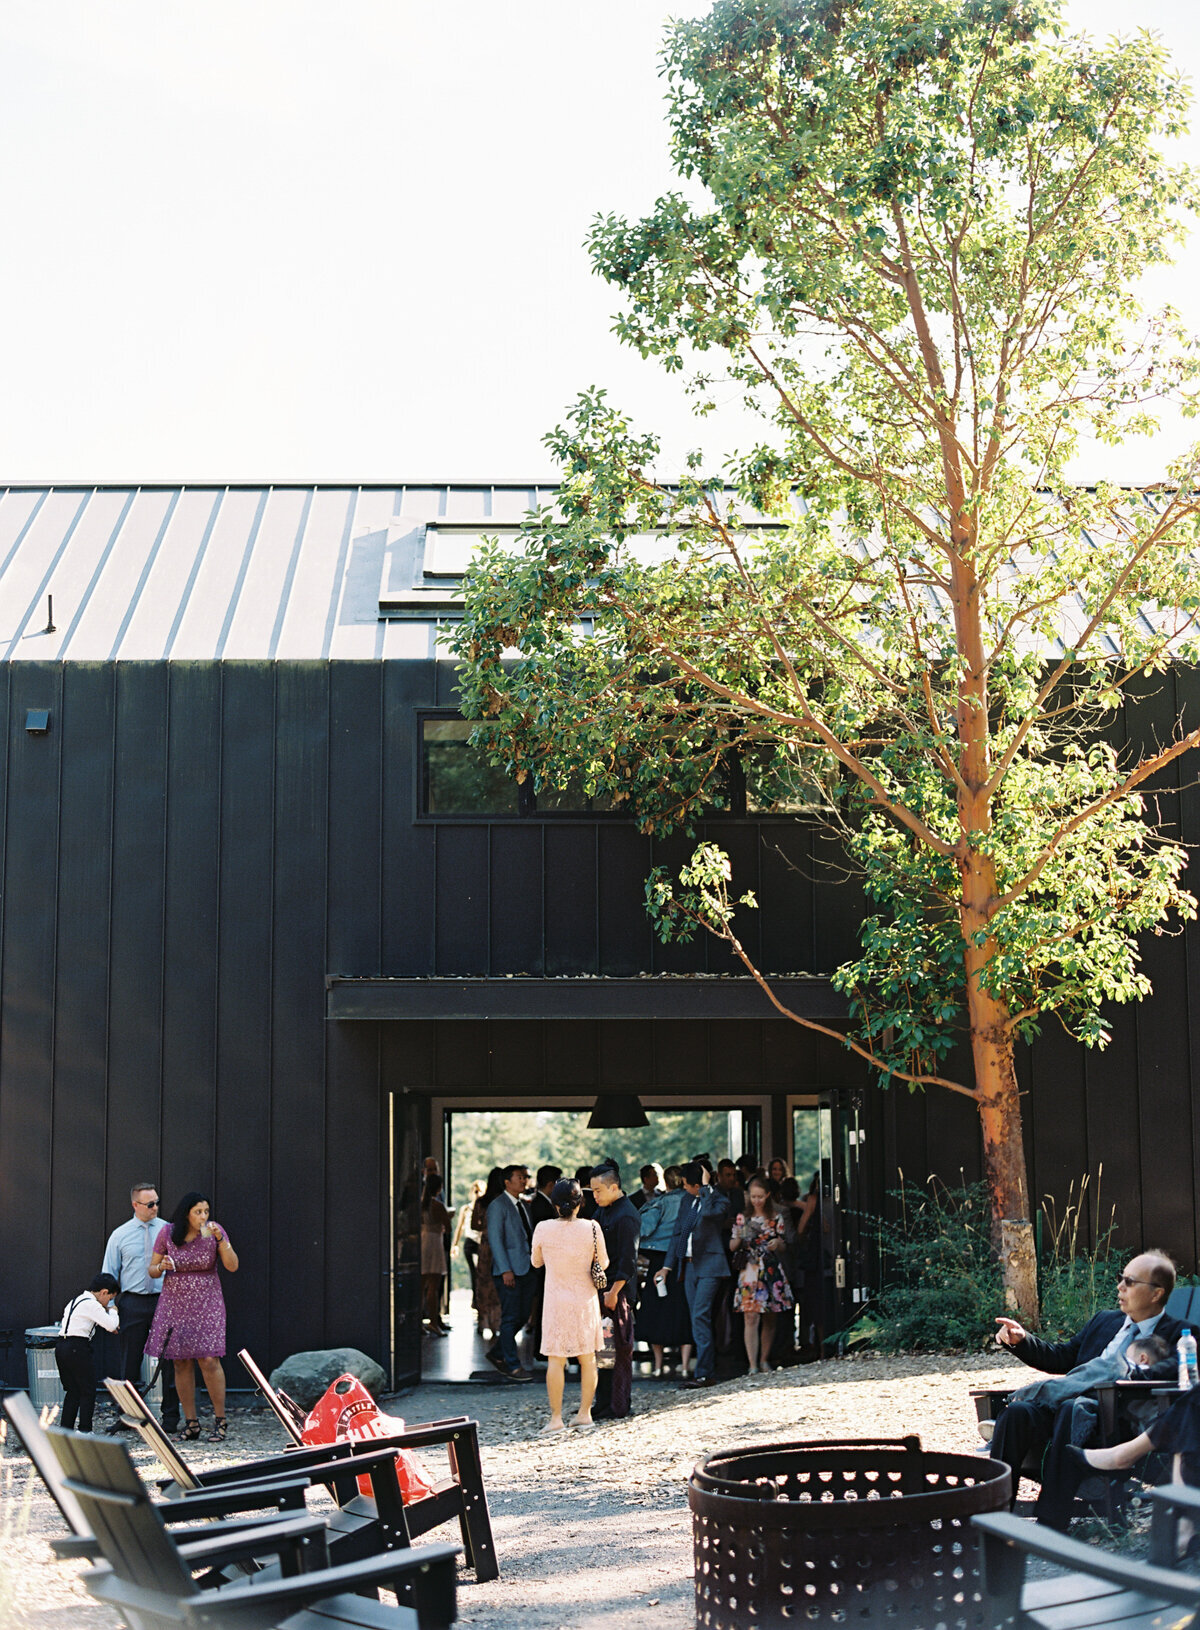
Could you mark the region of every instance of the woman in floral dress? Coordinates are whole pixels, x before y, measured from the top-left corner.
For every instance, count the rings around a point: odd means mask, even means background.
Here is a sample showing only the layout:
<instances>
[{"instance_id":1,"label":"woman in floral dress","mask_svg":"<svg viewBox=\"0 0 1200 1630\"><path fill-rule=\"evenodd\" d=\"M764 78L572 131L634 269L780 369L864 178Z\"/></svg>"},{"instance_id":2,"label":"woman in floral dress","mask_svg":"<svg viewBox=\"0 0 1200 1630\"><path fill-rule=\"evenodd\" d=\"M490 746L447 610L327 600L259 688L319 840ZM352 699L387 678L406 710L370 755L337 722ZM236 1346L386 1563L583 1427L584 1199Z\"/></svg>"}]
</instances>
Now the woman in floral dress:
<instances>
[{"instance_id":1,"label":"woman in floral dress","mask_svg":"<svg viewBox=\"0 0 1200 1630\"><path fill-rule=\"evenodd\" d=\"M152 1278L166 1277L145 1349L152 1356L172 1360L183 1419L182 1438L199 1439L200 1429L196 1415L194 1363L198 1363L215 1413L211 1442L226 1438L224 1370L219 1360L225 1355L225 1307L217 1270L218 1261L228 1272L237 1272L238 1258L222 1226L210 1220L210 1199L197 1191L185 1195L156 1239L148 1271Z\"/></svg>"},{"instance_id":2,"label":"woman in floral dress","mask_svg":"<svg viewBox=\"0 0 1200 1630\"><path fill-rule=\"evenodd\" d=\"M744 1316L744 1338L750 1374L765 1373L771 1368L767 1358L771 1350L777 1314L793 1309L794 1297L782 1259L789 1243L789 1226L786 1210L777 1209L771 1195L770 1180L761 1171L752 1178L747 1190L748 1212L738 1215L732 1235L732 1246L737 1273L736 1304Z\"/></svg>"}]
</instances>

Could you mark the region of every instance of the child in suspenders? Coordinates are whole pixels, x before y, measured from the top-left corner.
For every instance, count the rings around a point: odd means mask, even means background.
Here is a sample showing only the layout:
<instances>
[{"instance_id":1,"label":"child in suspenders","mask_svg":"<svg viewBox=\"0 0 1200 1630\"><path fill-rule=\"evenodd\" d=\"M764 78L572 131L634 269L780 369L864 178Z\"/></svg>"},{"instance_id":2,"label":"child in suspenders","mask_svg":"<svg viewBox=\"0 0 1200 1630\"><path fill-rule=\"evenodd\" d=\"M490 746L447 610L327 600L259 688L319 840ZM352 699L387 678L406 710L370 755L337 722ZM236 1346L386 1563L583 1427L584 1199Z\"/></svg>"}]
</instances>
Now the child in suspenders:
<instances>
[{"instance_id":1,"label":"child in suspenders","mask_svg":"<svg viewBox=\"0 0 1200 1630\"><path fill-rule=\"evenodd\" d=\"M97 1327L116 1332L119 1324L118 1312L112 1304L119 1288L117 1280L111 1274L101 1273L93 1279L86 1290L75 1297L64 1310L59 1337L55 1346L56 1362L65 1395L59 1423L66 1428L75 1428L77 1419L79 1431L88 1432L92 1430L96 1391L91 1348L91 1341Z\"/></svg>"}]
</instances>

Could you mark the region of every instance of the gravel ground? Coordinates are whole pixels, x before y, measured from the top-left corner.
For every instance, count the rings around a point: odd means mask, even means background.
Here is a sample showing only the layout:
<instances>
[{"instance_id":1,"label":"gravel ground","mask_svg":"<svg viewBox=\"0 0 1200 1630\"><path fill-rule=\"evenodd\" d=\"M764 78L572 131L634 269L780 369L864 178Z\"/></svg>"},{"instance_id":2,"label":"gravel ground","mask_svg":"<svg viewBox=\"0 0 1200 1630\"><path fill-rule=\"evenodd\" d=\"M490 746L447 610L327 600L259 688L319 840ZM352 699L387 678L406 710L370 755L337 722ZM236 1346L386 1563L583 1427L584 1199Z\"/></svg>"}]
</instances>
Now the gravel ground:
<instances>
[{"instance_id":1,"label":"gravel ground","mask_svg":"<svg viewBox=\"0 0 1200 1630\"><path fill-rule=\"evenodd\" d=\"M987 1357L848 1357L725 1383L703 1392L680 1392L668 1383L635 1382L633 1416L588 1431L539 1436L548 1411L542 1384L427 1387L385 1406L412 1421L467 1413L479 1419L485 1474L501 1571L500 1580L480 1586L466 1572L460 1576L459 1613L462 1624L497 1627L512 1622L515 1601L524 1630L641 1630L652 1619L656 1630L692 1630L693 1618L691 1534L685 1484L694 1461L719 1449L763 1439L899 1436L916 1431L931 1449L974 1453L980 1446L968 1388L1029 1378L1018 1361ZM56 1562L45 1540L63 1531L57 1511L11 1442L0 1463L4 1502L0 1550L0 1625L48 1630L108 1630L122 1622L112 1609L92 1602L80 1581L84 1565ZM272 1414L231 1404L229 1438L224 1445L186 1445L187 1458L198 1470L281 1451L285 1439ZM157 1465L138 1443L135 1460L150 1475ZM428 1537L458 1541L456 1526Z\"/></svg>"}]
</instances>

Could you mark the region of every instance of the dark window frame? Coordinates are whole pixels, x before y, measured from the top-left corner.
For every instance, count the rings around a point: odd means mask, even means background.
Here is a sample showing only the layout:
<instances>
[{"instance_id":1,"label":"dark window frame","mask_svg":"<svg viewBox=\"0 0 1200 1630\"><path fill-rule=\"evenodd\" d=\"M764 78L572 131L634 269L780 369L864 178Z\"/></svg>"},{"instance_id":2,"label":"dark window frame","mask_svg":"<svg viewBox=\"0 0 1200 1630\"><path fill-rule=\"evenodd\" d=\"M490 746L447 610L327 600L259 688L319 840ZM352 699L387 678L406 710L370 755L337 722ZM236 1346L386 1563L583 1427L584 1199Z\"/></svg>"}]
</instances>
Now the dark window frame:
<instances>
[{"instance_id":1,"label":"dark window frame","mask_svg":"<svg viewBox=\"0 0 1200 1630\"><path fill-rule=\"evenodd\" d=\"M427 721L454 721L470 723L456 709L429 707L417 710L415 738L416 770L416 823L488 824L529 822L631 822L636 819L628 809L590 810L546 810L537 808L536 795L531 780L515 786L515 807L510 811L430 811L429 806L429 776L425 749L424 726ZM709 809L696 818L704 823L786 824L819 819L813 811L747 811L747 780L740 755L735 749L727 757L729 803L725 809Z\"/></svg>"}]
</instances>

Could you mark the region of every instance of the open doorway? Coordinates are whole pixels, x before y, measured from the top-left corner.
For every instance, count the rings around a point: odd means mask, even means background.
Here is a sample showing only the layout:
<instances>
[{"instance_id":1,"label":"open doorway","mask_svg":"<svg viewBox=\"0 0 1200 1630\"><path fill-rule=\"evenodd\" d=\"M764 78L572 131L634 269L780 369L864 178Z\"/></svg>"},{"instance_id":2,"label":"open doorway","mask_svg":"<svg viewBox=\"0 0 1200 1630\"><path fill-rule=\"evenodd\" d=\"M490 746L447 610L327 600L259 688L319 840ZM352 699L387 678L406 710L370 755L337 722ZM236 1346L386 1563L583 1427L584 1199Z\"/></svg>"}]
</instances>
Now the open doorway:
<instances>
[{"instance_id":1,"label":"open doorway","mask_svg":"<svg viewBox=\"0 0 1200 1630\"><path fill-rule=\"evenodd\" d=\"M516 1162L527 1166L532 1178L541 1166L556 1165L569 1177L609 1156L619 1162L626 1191L632 1193L640 1186L640 1168L656 1162L662 1168L705 1153L715 1162L745 1154L760 1161L766 1100L755 1097L704 1105L693 1099L646 1099L642 1098L649 1124L642 1128L588 1130L591 1100L560 1099L495 1106L495 1100L434 1100L433 1123L435 1140L440 1119L447 1203L455 1214L456 1247L451 1254L446 1316L451 1336L423 1343L422 1368L425 1379L461 1381L490 1375L486 1354L492 1338L482 1335L472 1293L472 1262L476 1254L469 1213L473 1184L486 1181L492 1168Z\"/></svg>"}]
</instances>

